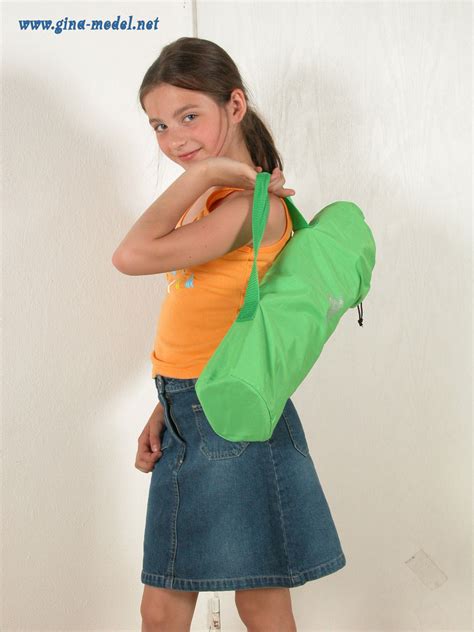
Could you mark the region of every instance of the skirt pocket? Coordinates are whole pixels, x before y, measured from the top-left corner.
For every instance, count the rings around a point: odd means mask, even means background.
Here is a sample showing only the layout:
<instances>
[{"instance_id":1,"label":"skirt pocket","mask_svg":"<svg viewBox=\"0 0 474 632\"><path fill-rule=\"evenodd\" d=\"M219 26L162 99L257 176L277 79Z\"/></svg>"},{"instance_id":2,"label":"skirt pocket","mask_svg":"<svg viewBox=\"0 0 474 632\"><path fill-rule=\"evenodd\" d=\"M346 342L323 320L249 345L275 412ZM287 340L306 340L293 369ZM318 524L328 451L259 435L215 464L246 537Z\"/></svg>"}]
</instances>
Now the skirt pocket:
<instances>
[{"instance_id":1,"label":"skirt pocket","mask_svg":"<svg viewBox=\"0 0 474 632\"><path fill-rule=\"evenodd\" d=\"M289 399L286 404L282 414L286 424L291 439L294 446L300 453L306 457L309 455L309 448L306 439L303 427L298 414L291 399Z\"/></svg>"},{"instance_id":2,"label":"skirt pocket","mask_svg":"<svg viewBox=\"0 0 474 632\"><path fill-rule=\"evenodd\" d=\"M248 446L250 442L232 442L225 439L214 432L200 404L192 404L192 408L196 425L200 436L200 449L209 460L237 457L241 455Z\"/></svg>"}]
</instances>

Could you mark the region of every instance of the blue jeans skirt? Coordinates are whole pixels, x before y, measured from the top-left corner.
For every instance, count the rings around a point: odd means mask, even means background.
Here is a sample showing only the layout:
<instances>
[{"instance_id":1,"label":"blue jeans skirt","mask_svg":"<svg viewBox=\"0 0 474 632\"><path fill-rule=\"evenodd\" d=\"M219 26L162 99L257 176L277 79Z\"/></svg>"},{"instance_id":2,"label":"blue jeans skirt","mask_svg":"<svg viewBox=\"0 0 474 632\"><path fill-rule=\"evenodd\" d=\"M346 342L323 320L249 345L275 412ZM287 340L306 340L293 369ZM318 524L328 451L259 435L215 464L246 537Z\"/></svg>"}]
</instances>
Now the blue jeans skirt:
<instances>
[{"instance_id":1,"label":"blue jeans skirt","mask_svg":"<svg viewBox=\"0 0 474 632\"><path fill-rule=\"evenodd\" d=\"M155 380L159 399L164 408L164 427L161 438L162 456L156 461L150 480L143 547L142 584L186 591L220 591L269 587L294 587L335 572L345 566L346 561L332 517L309 451L301 421L290 398L287 402L271 438L262 442L229 442L215 433L207 420L195 391L196 378L182 379L156 375Z\"/></svg>"}]
</instances>

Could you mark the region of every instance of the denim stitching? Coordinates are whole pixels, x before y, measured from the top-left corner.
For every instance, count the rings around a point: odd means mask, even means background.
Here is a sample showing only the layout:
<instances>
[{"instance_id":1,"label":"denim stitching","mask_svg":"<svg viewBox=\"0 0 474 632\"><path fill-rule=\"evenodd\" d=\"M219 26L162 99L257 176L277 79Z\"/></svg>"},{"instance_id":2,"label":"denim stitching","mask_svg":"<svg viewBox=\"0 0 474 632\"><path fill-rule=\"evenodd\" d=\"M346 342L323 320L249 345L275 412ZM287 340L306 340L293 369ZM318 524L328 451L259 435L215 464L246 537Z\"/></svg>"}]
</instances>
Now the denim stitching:
<instances>
[{"instance_id":1,"label":"denim stitching","mask_svg":"<svg viewBox=\"0 0 474 632\"><path fill-rule=\"evenodd\" d=\"M166 398L167 393L164 393L164 398L166 399L168 406L167 414L170 421L174 425L176 434L178 435L178 440L181 444L183 442L182 438L183 434L179 427L175 418L172 413L172 404L171 400L167 397Z\"/></svg>"},{"instance_id":2,"label":"denim stitching","mask_svg":"<svg viewBox=\"0 0 474 632\"><path fill-rule=\"evenodd\" d=\"M298 442L295 437L293 431L291 427L291 422L288 417L284 410L282 414L285 420L287 428L294 446L303 456L307 457L309 454L309 445L305 448L299 446Z\"/></svg>"},{"instance_id":3,"label":"denim stitching","mask_svg":"<svg viewBox=\"0 0 474 632\"><path fill-rule=\"evenodd\" d=\"M330 566L335 565L338 561L344 557L344 553L341 552L339 555L333 558L308 569L288 575L273 575L243 576L219 578L215 580L213 579L205 579L185 578L174 576L174 579L180 579L186 581L213 582L214 581L226 581L241 580L265 578L284 579L296 577L308 573L326 566ZM159 577L165 577L165 576L153 573L143 572L143 574Z\"/></svg>"},{"instance_id":4,"label":"denim stitching","mask_svg":"<svg viewBox=\"0 0 474 632\"><path fill-rule=\"evenodd\" d=\"M191 405L193 412L196 425L201 438L201 442L200 449L208 460L217 460L221 458L234 458L240 456L248 446L250 442L234 442L238 444L238 446L232 447L229 446L226 450L210 450L207 446L198 413L204 414L201 404L193 404Z\"/></svg>"},{"instance_id":5,"label":"denim stitching","mask_svg":"<svg viewBox=\"0 0 474 632\"><path fill-rule=\"evenodd\" d=\"M164 450L169 448L172 442L172 436L168 428L165 427L165 431L161 434L160 442L161 448L160 446L160 450ZM162 441L164 437L165 441Z\"/></svg>"},{"instance_id":6,"label":"denim stitching","mask_svg":"<svg viewBox=\"0 0 474 632\"><path fill-rule=\"evenodd\" d=\"M145 584L147 579L156 585L172 587L174 585L185 585L187 589L206 590L224 589L235 590L233 586L226 585L226 582L247 581L255 586L260 586L268 584L265 580L274 580L269 582L273 584L279 581L285 582L291 587L301 585L313 579L317 579L331 573L335 572L346 565L346 558L342 551L338 556L309 569L289 575L265 575L233 577L214 579L208 579L204 580L183 578L173 576L171 577L142 571L141 576L142 582Z\"/></svg>"},{"instance_id":7,"label":"denim stitching","mask_svg":"<svg viewBox=\"0 0 474 632\"><path fill-rule=\"evenodd\" d=\"M176 535L177 527L177 518L179 502L179 490L177 478L178 473L174 471L173 472L174 477L173 482L174 509L171 515L171 546L169 559L168 563L167 574L173 576L176 556L177 546L177 533Z\"/></svg>"},{"instance_id":8,"label":"denim stitching","mask_svg":"<svg viewBox=\"0 0 474 632\"><path fill-rule=\"evenodd\" d=\"M273 467L274 473L276 491L278 499L280 521L283 537L283 541L286 559L286 564L291 576L293 575L292 570L290 563L288 550L287 543L287 536L286 532L281 499L279 482L278 473L275 463L272 447L270 443L268 444L269 448L270 456Z\"/></svg>"}]
</instances>

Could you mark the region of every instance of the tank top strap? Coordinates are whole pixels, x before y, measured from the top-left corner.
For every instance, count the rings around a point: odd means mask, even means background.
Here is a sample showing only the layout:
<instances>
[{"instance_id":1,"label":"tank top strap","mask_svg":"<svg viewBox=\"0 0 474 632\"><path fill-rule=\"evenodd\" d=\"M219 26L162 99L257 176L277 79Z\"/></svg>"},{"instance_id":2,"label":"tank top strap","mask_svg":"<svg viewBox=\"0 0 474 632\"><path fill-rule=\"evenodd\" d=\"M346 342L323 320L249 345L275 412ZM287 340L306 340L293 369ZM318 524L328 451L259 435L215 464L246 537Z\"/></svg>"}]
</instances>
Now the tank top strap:
<instances>
[{"instance_id":1,"label":"tank top strap","mask_svg":"<svg viewBox=\"0 0 474 632\"><path fill-rule=\"evenodd\" d=\"M207 198L204 206L201 210L196 216L193 221L202 215L208 214L212 205L217 201L225 197L234 191L244 190L243 188L231 187L223 187L212 192ZM185 217L189 211L192 206L188 207L180 218L176 226L176 227L180 227Z\"/></svg>"},{"instance_id":2,"label":"tank top strap","mask_svg":"<svg viewBox=\"0 0 474 632\"><path fill-rule=\"evenodd\" d=\"M207 198L204 211L210 212L210 209L215 202L225 197L231 193L235 191L241 191L246 189L234 187L223 187L211 193Z\"/></svg>"}]
</instances>

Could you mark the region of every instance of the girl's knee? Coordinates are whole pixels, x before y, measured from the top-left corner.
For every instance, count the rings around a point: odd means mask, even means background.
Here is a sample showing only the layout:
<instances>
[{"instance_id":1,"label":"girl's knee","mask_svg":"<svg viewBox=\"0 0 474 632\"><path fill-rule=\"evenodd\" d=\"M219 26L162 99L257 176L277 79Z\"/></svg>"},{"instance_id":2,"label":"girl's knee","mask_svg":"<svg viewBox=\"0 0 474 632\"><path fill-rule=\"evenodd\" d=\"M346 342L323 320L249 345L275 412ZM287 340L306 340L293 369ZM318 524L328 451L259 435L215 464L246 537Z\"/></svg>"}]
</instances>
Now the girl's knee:
<instances>
[{"instance_id":1,"label":"girl's knee","mask_svg":"<svg viewBox=\"0 0 474 632\"><path fill-rule=\"evenodd\" d=\"M142 632L158 632L165 629L170 631L175 630L179 632L190 628L199 592L183 591L154 587L145 585L142 599L140 607L140 612L142 619Z\"/></svg>"},{"instance_id":2,"label":"girl's knee","mask_svg":"<svg viewBox=\"0 0 474 632\"><path fill-rule=\"evenodd\" d=\"M262 616L267 619L275 615L277 617L292 615L291 597L289 588L254 588L256 589L236 590L235 595L235 601L237 609L241 618L254 619Z\"/></svg>"}]
</instances>

